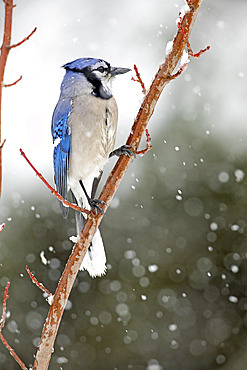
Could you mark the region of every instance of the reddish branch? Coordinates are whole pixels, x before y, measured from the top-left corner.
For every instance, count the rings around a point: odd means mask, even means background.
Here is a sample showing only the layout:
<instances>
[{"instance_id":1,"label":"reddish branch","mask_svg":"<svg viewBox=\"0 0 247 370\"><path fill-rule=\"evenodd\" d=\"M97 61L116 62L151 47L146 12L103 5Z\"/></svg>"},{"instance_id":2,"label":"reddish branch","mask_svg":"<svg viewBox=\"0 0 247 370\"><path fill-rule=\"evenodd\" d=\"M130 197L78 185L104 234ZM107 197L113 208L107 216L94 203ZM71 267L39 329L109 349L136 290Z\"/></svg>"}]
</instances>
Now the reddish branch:
<instances>
[{"instance_id":1,"label":"reddish branch","mask_svg":"<svg viewBox=\"0 0 247 370\"><path fill-rule=\"evenodd\" d=\"M189 59L183 64L182 65L178 70L178 71L170 76L171 81L172 80L176 78L184 72L187 67L188 63L189 63Z\"/></svg>"},{"instance_id":2,"label":"reddish branch","mask_svg":"<svg viewBox=\"0 0 247 370\"><path fill-rule=\"evenodd\" d=\"M1 112L2 92L2 88L12 86L21 80L22 76L12 84L4 84L4 74L7 60L9 52L11 49L21 45L31 37L36 30L36 28L26 37L21 41L15 44L11 44L12 21L13 9L16 5L13 5L13 0L4 0L5 8L4 32L3 36L3 40L1 48L0 61L0 194L1 196L2 178L2 152L3 144L1 144Z\"/></svg>"},{"instance_id":3,"label":"reddish branch","mask_svg":"<svg viewBox=\"0 0 247 370\"><path fill-rule=\"evenodd\" d=\"M186 0L191 10L193 10L193 1L191 0Z\"/></svg>"},{"instance_id":4,"label":"reddish branch","mask_svg":"<svg viewBox=\"0 0 247 370\"><path fill-rule=\"evenodd\" d=\"M22 78L22 76L20 76L17 80L10 84L4 84L3 87L10 87L16 85Z\"/></svg>"},{"instance_id":5,"label":"reddish branch","mask_svg":"<svg viewBox=\"0 0 247 370\"><path fill-rule=\"evenodd\" d=\"M136 151L136 154L139 155L143 155L152 148L151 141L151 137L148 131L148 129L144 130L146 131L146 148L142 150L138 151Z\"/></svg>"},{"instance_id":6,"label":"reddish branch","mask_svg":"<svg viewBox=\"0 0 247 370\"><path fill-rule=\"evenodd\" d=\"M4 139L4 140L0 145L0 151L2 149L6 141L6 139Z\"/></svg>"},{"instance_id":7,"label":"reddish branch","mask_svg":"<svg viewBox=\"0 0 247 370\"><path fill-rule=\"evenodd\" d=\"M28 40L29 40L30 37L36 32L37 28L38 27L35 27L32 32L21 41L15 44L10 45L10 48L14 48L17 47L21 45Z\"/></svg>"},{"instance_id":8,"label":"reddish branch","mask_svg":"<svg viewBox=\"0 0 247 370\"><path fill-rule=\"evenodd\" d=\"M2 334L2 331L4 327L6 319L6 302L9 297L8 295L8 291L10 284L9 282L8 282L5 288L4 296L2 304L2 317L0 323L0 338L4 345L8 350L12 357L13 357L23 370L28 370L28 369L18 356L14 350L9 344Z\"/></svg>"},{"instance_id":9,"label":"reddish branch","mask_svg":"<svg viewBox=\"0 0 247 370\"><path fill-rule=\"evenodd\" d=\"M39 346L34 363L33 370L47 370L58 329L65 307L65 306L81 264L96 231L103 217L100 211L96 214L92 212L89 215L77 242L74 247L58 285L55 295L46 320ZM186 13L181 22L181 26L178 30L173 42L173 49L166 58L164 62L159 68L149 90L146 95L133 125L131 132L126 144L132 147L136 153L140 142L141 138L152 115L157 102L165 86L173 79L171 76L182 55L186 43L185 37L188 39L201 4L202 0L190 0L190 11ZM133 157L121 156L117 162L108 179L103 189L99 198L105 202L104 211L106 211L123 177L132 161ZM181 27L183 27L184 33L182 32Z\"/></svg>"},{"instance_id":10,"label":"reddish branch","mask_svg":"<svg viewBox=\"0 0 247 370\"><path fill-rule=\"evenodd\" d=\"M184 41L186 42L187 49L189 56L198 58L199 57L205 52L210 49L210 46L205 47L207 48L202 49L197 53L193 53L190 43L188 39L188 36L185 31L182 25L182 18L180 14L179 16L179 20L178 25L177 23L179 30L180 28L184 37ZM189 1L187 0L188 5L191 7L191 2L193 1Z\"/></svg>"},{"instance_id":11,"label":"reddish branch","mask_svg":"<svg viewBox=\"0 0 247 370\"><path fill-rule=\"evenodd\" d=\"M49 297L52 296L52 293L46 288L45 287L42 283L39 282L31 272L27 265L26 266L26 271L28 272L29 276L34 284L40 289L48 295Z\"/></svg>"},{"instance_id":12,"label":"reddish branch","mask_svg":"<svg viewBox=\"0 0 247 370\"><path fill-rule=\"evenodd\" d=\"M141 84L143 94L145 95L146 93L146 89L143 81L138 70L137 66L134 63L134 68L136 75L136 80L133 76L132 79L132 80L137 82Z\"/></svg>"},{"instance_id":13,"label":"reddish branch","mask_svg":"<svg viewBox=\"0 0 247 370\"><path fill-rule=\"evenodd\" d=\"M74 204L69 202L62 197L45 179L42 175L42 174L37 171L37 170L27 157L21 148L20 151L21 154L30 166L41 180L56 197L66 206L83 213L89 214L90 212L87 210Z\"/></svg>"},{"instance_id":14,"label":"reddish branch","mask_svg":"<svg viewBox=\"0 0 247 370\"><path fill-rule=\"evenodd\" d=\"M6 318L6 302L9 297L8 295L8 291L10 284L9 282L8 282L5 288L5 290L2 306L2 315L0 327L0 332L1 332L5 324Z\"/></svg>"}]
</instances>

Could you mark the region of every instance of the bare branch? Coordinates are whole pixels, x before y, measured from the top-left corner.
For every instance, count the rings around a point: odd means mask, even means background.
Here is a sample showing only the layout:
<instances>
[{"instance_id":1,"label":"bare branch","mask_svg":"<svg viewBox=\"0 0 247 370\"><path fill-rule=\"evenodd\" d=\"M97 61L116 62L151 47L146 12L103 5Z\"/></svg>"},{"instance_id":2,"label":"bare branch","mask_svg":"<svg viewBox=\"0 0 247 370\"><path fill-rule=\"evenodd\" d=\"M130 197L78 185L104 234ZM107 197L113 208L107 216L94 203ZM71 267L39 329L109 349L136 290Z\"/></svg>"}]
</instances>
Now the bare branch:
<instances>
[{"instance_id":1,"label":"bare branch","mask_svg":"<svg viewBox=\"0 0 247 370\"><path fill-rule=\"evenodd\" d=\"M193 53L192 49L188 49L189 54L190 56L198 58L199 57L205 52L209 50L210 48L210 46L205 47L207 48L202 49L197 53Z\"/></svg>"},{"instance_id":2,"label":"bare branch","mask_svg":"<svg viewBox=\"0 0 247 370\"><path fill-rule=\"evenodd\" d=\"M0 332L1 332L5 324L6 318L6 302L9 297L8 295L8 291L10 284L10 282L7 282L7 284L5 288L4 299L3 297L2 308L2 317L0 323L1 323L0 326Z\"/></svg>"},{"instance_id":3,"label":"bare branch","mask_svg":"<svg viewBox=\"0 0 247 370\"><path fill-rule=\"evenodd\" d=\"M22 78L22 76L20 76L16 81L10 84L3 84L3 87L10 87L16 85Z\"/></svg>"},{"instance_id":4,"label":"bare branch","mask_svg":"<svg viewBox=\"0 0 247 370\"><path fill-rule=\"evenodd\" d=\"M10 49L17 47L21 45L28 40L29 40L30 37L36 32L37 28L38 27L35 27L32 32L21 41L15 44L9 46Z\"/></svg>"},{"instance_id":5,"label":"bare branch","mask_svg":"<svg viewBox=\"0 0 247 370\"><path fill-rule=\"evenodd\" d=\"M39 282L31 272L28 266L26 264L26 271L28 272L29 276L34 284L45 293L50 297L52 296L52 293L46 288L45 287L43 284Z\"/></svg>"},{"instance_id":6,"label":"bare branch","mask_svg":"<svg viewBox=\"0 0 247 370\"><path fill-rule=\"evenodd\" d=\"M4 139L4 140L0 145L0 151L2 149L6 141L6 139Z\"/></svg>"},{"instance_id":7,"label":"bare branch","mask_svg":"<svg viewBox=\"0 0 247 370\"><path fill-rule=\"evenodd\" d=\"M0 323L0 338L2 342L9 352L10 354L16 361L23 370L28 370L28 369L16 353L13 348L12 348L4 337L2 333L2 330L4 327L6 319L6 302L9 297L8 292L8 288L9 290L10 283L8 282L5 288L4 296L2 304L2 317Z\"/></svg>"},{"instance_id":8,"label":"bare branch","mask_svg":"<svg viewBox=\"0 0 247 370\"><path fill-rule=\"evenodd\" d=\"M143 155L152 148L151 141L151 137L148 131L148 129L144 130L146 131L146 148L142 150L136 152L137 155Z\"/></svg>"},{"instance_id":9,"label":"bare branch","mask_svg":"<svg viewBox=\"0 0 247 370\"><path fill-rule=\"evenodd\" d=\"M186 33L182 25L182 18L180 14L179 19L179 21L177 25L181 30L183 34L184 38L184 40L186 43L189 56L198 58L199 57L205 52L209 50L210 48L210 46L205 47L207 48L202 49L197 53L193 53L190 43L188 39L188 35L186 35ZM187 0L188 4L190 7L191 9L191 5L192 1Z\"/></svg>"},{"instance_id":10,"label":"bare branch","mask_svg":"<svg viewBox=\"0 0 247 370\"><path fill-rule=\"evenodd\" d=\"M137 66L134 63L134 68L136 75L137 78L136 79L133 77L132 76L132 80L141 84L143 94L145 95L146 93L146 89L143 81L138 70Z\"/></svg>"},{"instance_id":11,"label":"bare branch","mask_svg":"<svg viewBox=\"0 0 247 370\"><path fill-rule=\"evenodd\" d=\"M74 204L69 202L62 197L45 179L42 174L38 172L36 168L35 168L21 148L20 147L20 152L21 154L36 174L41 180L48 188L63 204L64 205L73 209L80 212L88 214L91 212L87 210Z\"/></svg>"}]
</instances>

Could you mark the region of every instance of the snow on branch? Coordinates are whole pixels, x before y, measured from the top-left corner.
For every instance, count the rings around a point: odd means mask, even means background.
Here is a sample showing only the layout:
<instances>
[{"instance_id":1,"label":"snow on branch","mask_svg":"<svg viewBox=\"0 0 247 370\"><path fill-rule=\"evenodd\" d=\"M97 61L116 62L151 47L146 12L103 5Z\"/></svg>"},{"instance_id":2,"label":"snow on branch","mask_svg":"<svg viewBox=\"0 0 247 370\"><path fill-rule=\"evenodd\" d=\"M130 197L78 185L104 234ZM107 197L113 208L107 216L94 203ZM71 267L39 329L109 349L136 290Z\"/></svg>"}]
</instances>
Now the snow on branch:
<instances>
[{"instance_id":1,"label":"snow on branch","mask_svg":"<svg viewBox=\"0 0 247 370\"><path fill-rule=\"evenodd\" d=\"M210 46L205 47L207 48L202 49L198 52L197 53L193 53L190 43L188 39L188 35L186 33L182 24L183 16L183 12L180 12L179 17L177 24L178 28L181 29L182 33L184 37L184 40L186 44L188 53L189 56L198 58L199 57L205 52L210 49Z\"/></svg>"}]
</instances>

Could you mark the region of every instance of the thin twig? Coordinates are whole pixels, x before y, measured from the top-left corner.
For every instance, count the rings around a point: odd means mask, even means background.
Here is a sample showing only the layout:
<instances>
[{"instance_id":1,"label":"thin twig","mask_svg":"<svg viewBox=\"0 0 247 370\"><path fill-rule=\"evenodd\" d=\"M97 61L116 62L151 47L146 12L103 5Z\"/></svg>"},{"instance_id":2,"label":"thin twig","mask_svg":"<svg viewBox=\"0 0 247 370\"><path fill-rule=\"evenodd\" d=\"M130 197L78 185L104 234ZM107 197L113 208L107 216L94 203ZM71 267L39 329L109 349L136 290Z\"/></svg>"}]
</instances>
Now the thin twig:
<instances>
[{"instance_id":1,"label":"thin twig","mask_svg":"<svg viewBox=\"0 0 247 370\"><path fill-rule=\"evenodd\" d=\"M193 53L192 49L188 49L188 52L190 56L198 58L199 57L204 53L210 49L210 46L205 47L207 48L202 49L197 53Z\"/></svg>"},{"instance_id":2,"label":"thin twig","mask_svg":"<svg viewBox=\"0 0 247 370\"><path fill-rule=\"evenodd\" d=\"M0 151L2 149L6 141L6 139L4 139L4 140L0 145Z\"/></svg>"},{"instance_id":3,"label":"thin twig","mask_svg":"<svg viewBox=\"0 0 247 370\"><path fill-rule=\"evenodd\" d=\"M136 152L137 155L143 155L152 148L151 141L151 137L149 133L148 129L144 130L146 131L146 148L142 150Z\"/></svg>"},{"instance_id":4,"label":"thin twig","mask_svg":"<svg viewBox=\"0 0 247 370\"><path fill-rule=\"evenodd\" d=\"M204 53L210 49L210 46L205 47L207 48L202 49L197 53L193 53L190 43L188 39L188 34L187 36L183 26L182 25L182 18L180 14L179 16L179 20L177 25L180 30L181 28L182 33L184 37L184 40L186 43L187 48L189 56L198 58L199 57ZM187 0L188 4L190 7L191 9L191 5L192 1Z\"/></svg>"},{"instance_id":5,"label":"thin twig","mask_svg":"<svg viewBox=\"0 0 247 370\"><path fill-rule=\"evenodd\" d=\"M6 318L6 302L9 297L8 295L8 291L10 284L10 282L7 282L7 284L5 288L4 296L2 304L2 315L0 323L1 323L0 326L0 332L1 332L5 324Z\"/></svg>"},{"instance_id":6,"label":"thin twig","mask_svg":"<svg viewBox=\"0 0 247 370\"><path fill-rule=\"evenodd\" d=\"M136 82L140 83L141 87L142 87L142 91L145 96L146 92L146 89L143 81L141 77L138 69L136 65L134 63L134 68L136 75L137 78L135 79L133 76L131 79Z\"/></svg>"},{"instance_id":7,"label":"thin twig","mask_svg":"<svg viewBox=\"0 0 247 370\"><path fill-rule=\"evenodd\" d=\"M80 212L88 214L90 213L90 211L78 206L75 204L71 203L63 198L45 179L42 174L37 171L37 170L28 158L21 148L19 149L21 154L36 174L41 180L48 188L63 204L64 205L73 209Z\"/></svg>"},{"instance_id":8,"label":"thin twig","mask_svg":"<svg viewBox=\"0 0 247 370\"><path fill-rule=\"evenodd\" d=\"M40 289L48 295L49 297L53 295L52 294L43 284L38 281L32 273L27 265L26 266L26 271L28 272L29 276L34 284Z\"/></svg>"},{"instance_id":9,"label":"thin twig","mask_svg":"<svg viewBox=\"0 0 247 370\"><path fill-rule=\"evenodd\" d=\"M51 355L57 333L64 310L67 301L83 259L98 227L103 218L103 214L99 212L96 214L91 212L87 218L82 231L79 236L78 241L75 245L67 263L58 285L45 323L36 357L33 366L33 370L39 370L37 369L47 370L49 365ZM173 48L159 68L153 81L142 103L139 111L126 144L133 148L136 152L139 145L143 134L150 119L153 113L157 102L164 88L171 80L169 78L181 58L185 46L183 32L178 28L173 44ZM124 155L119 158L106 183L99 198L106 203L102 207L106 211L126 172L132 161L133 157L129 158ZM191 3L193 7L191 11L186 13L181 23L188 37L191 32L192 28L200 7L202 0L192 0Z\"/></svg>"},{"instance_id":10,"label":"thin twig","mask_svg":"<svg viewBox=\"0 0 247 370\"><path fill-rule=\"evenodd\" d=\"M30 37L36 32L37 28L36 26L31 33L22 40L19 42L15 44L10 45L9 48L12 49L21 45L28 40L29 40Z\"/></svg>"},{"instance_id":11,"label":"thin twig","mask_svg":"<svg viewBox=\"0 0 247 370\"><path fill-rule=\"evenodd\" d=\"M189 58L178 70L178 71L170 76L169 79L172 80L176 78L182 74L185 70L186 69L189 62Z\"/></svg>"},{"instance_id":12,"label":"thin twig","mask_svg":"<svg viewBox=\"0 0 247 370\"><path fill-rule=\"evenodd\" d=\"M16 81L10 84L3 84L3 87L10 87L16 85L22 78L22 76L20 76Z\"/></svg>"},{"instance_id":13,"label":"thin twig","mask_svg":"<svg viewBox=\"0 0 247 370\"><path fill-rule=\"evenodd\" d=\"M16 361L23 370L28 370L28 369L16 353L14 349L12 348L4 337L2 333L2 330L4 327L6 319L6 302L9 297L8 292L8 288L9 290L10 283L8 282L5 288L4 296L2 304L2 317L0 323L0 338L2 342L9 352L10 354Z\"/></svg>"}]
</instances>

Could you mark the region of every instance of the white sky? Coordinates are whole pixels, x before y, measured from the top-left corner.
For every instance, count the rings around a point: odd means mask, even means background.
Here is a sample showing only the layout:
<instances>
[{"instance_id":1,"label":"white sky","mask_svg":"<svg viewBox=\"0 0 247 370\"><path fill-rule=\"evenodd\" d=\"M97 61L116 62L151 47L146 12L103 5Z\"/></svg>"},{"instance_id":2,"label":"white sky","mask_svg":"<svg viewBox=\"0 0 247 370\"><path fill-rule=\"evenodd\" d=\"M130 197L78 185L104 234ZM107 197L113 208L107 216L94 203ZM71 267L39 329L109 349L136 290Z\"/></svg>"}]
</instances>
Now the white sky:
<instances>
[{"instance_id":1,"label":"white sky","mask_svg":"<svg viewBox=\"0 0 247 370\"><path fill-rule=\"evenodd\" d=\"M2 138L8 139L4 148L4 181L3 188L6 192L17 183L23 182L24 187L36 184L34 174L19 153L20 146L48 180L53 183L52 160L52 143L50 131L51 117L59 95L59 89L64 73L60 66L79 57L92 56L102 58L117 66L133 68L133 63L137 64L142 76L148 87L160 62L164 59L167 42L172 39L176 31L176 21L179 9L184 5L184 1L164 0L111 1L87 0L28 0L16 2L18 6L14 9L13 30L13 43L18 42L30 33L35 26L37 31L30 40L18 48L11 50L6 70L5 83L11 83L22 74L23 80L15 86L4 90L2 121ZM157 107L156 117L166 111L166 117L174 104L182 109L189 106L194 107L199 100L210 110L209 123L215 135L221 134L226 140L231 140L232 136L246 137L247 97L246 80L247 38L247 25L245 21L247 6L246 0L206 0L203 4L191 36L191 43L195 51L208 45L212 48L199 59L192 60L183 76L169 85ZM118 77L114 84L114 92L119 108L119 120L118 141L122 144L127 136L142 99L141 88L131 80L132 73ZM154 115L150 127L151 134L157 132ZM3 3L1 3L0 12L3 22Z\"/></svg>"}]
</instances>

